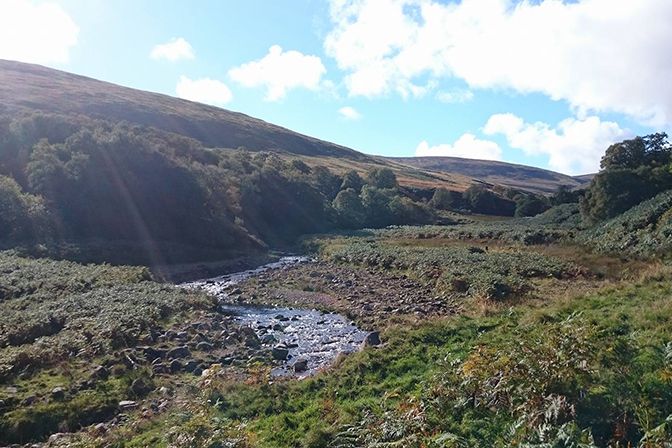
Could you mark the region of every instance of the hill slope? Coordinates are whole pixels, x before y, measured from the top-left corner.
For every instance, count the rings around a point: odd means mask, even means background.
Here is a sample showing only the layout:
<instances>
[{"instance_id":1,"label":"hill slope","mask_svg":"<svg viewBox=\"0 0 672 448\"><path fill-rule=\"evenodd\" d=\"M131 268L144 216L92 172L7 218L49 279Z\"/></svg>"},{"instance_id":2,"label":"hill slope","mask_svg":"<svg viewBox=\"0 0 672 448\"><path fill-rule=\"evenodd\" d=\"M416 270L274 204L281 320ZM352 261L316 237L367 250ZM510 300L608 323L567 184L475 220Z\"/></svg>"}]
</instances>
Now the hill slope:
<instances>
[{"instance_id":1,"label":"hill slope","mask_svg":"<svg viewBox=\"0 0 672 448\"><path fill-rule=\"evenodd\" d=\"M0 112L11 112L24 109L65 114L81 114L88 117L115 121L125 121L135 124L150 126L196 139L208 147L235 148L242 146L252 150L280 150L298 154L330 156L366 159L365 155L345 147L303 135L240 113L159 94L124 87L90 78L36 65L4 60L0 60Z\"/></svg>"},{"instance_id":2,"label":"hill slope","mask_svg":"<svg viewBox=\"0 0 672 448\"><path fill-rule=\"evenodd\" d=\"M411 166L419 169L459 174L483 181L490 184L507 186L513 188L545 193L551 193L555 191L562 185L572 188L584 187L593 176L581 176L573 177L559 173L534 167L495 161L468 159L453 157L408 157L406 158L385 158L391 161Z\"/></svg>"}]
</instances>

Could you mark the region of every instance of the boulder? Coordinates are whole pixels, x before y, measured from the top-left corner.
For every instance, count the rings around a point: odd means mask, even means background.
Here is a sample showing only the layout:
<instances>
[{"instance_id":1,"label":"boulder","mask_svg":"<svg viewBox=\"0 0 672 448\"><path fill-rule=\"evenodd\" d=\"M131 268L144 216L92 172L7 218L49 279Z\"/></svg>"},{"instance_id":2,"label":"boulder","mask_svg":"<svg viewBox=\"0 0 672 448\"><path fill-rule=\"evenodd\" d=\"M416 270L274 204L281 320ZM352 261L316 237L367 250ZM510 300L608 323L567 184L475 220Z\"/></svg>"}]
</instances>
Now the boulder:
<instances>
[{"instance_id":1,"label":"boulder","mask_svg":"<svg viewBox=\"0 0 672 448\"><path fill-rule=\"evenodd\" d=\"M61 400L65 398L65 394L66 392L65 388L61 387L55 387L51 392L51 398L55 400Z\"/></svg>"},{"instance_id":2,"label":"boulder","mask_svg":"<svg viewBox=\"0 0 672 448\"><path fill-rule=\"evenodd\" d=\"M286 346L282 345L277 345L272 348L272 356L274 359L283 361L286 360L289 354L289 350Z\"/></svg>"},{"instance_id":3,"label":"boulder","mask_svg":"<svg viewBox=\"0 0 672 448\"><path fill-rule=\"evenodd\" d=\"M305 372L308 368L308 360L304 358L300 358L295 361L295 362L293 366L295 372L298 373Z\"/></svg>"},{"instance_id":4,"label":"boulder","mask_svg":"<svg viewBox=\"0 0 672 448\"><path fill-rule=\"evenodd\" d=\"M137 402L130 400L123 400L118 403L118 406L121 411L133 409L138 406Z\"/></svg>"},{"instance_id":5,"label":"boulder","mask_svg":"<svg viewBox=\"0 0 672 448\"><path fill-rule=\"evenodd\" d=\"M202 351L212 351L214 348L213 344L203 341L204 342L199 342L196 347L197 350Z\"/></svg>"},{"instance_id":6,"label":"boulder","mask_svg":"<svg viewBox=\"0 0 672 448\"><path fill-rule=\"evenodd\" d=\"M168 357L174 359L190 357L191 353L188 347L184 346L180 346L168 351L167 355Z\"/></svg>"},{"instance_id":7,"label":"boulder","mask_svg":"<svg viewBox=\"0 0 672 448\"><path fill-rule=\"evenodd\" d=\"M378 331L375 331L368 333L363 342L363 346L368 347L373 346L377 346L381 344L380 335Z\"/></svg>"},{"instance_id":8,"label":"boulder","mask_svg":"<svg viewBox=\"0 0 672 448\"><path fill-rule=\"evenodd\" d=\"M132 382L131 387L131 391L138 396L144 396L151 392L154 388L153 384L148 380L144 378L137 378Z\"/></svg>"}]
</instances>

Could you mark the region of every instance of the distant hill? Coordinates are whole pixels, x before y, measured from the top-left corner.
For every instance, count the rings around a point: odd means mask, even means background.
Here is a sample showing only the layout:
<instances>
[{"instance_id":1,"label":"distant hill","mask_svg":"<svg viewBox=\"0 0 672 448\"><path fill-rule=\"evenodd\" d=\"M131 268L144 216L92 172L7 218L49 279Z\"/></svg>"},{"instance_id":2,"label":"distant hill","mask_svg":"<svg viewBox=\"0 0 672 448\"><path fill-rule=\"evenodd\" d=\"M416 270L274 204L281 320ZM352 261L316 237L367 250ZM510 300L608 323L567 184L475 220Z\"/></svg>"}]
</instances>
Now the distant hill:
<instances>
[{"instance_id":1,"label":"distant hill","mask_svg":"<svg viewBox=\"0 0 672 448\"><path fill-rule=\"evenodd\" d=\"M0 60L0 112L10 112L23 109L70 114L81 114L88 117L114 121L126 121L130 123L154 127L198 140L208 147L237 148L242 146L251 150L279 150L297 154L368 159L365 155L345 147L300 134L243 114L165 95L133 89L37 65L4 60Z\"/></svg>"},{"instance_id":2,"label":"distant hill","mask_svg":"<svg viewBox=\"0 0 672 448\"><path fill-rule=\"evenodd\" d=\"M534 167L495 161L468 159L452 157L407 157L403 158L385 158L387 160L425 170L464 175L494 185L501 185L513 188L543 193L553 193L562 185L572 188L581 188L589 183L593 175L578 176L574 177L555 172Z\"/></svg>"}]
</instances>

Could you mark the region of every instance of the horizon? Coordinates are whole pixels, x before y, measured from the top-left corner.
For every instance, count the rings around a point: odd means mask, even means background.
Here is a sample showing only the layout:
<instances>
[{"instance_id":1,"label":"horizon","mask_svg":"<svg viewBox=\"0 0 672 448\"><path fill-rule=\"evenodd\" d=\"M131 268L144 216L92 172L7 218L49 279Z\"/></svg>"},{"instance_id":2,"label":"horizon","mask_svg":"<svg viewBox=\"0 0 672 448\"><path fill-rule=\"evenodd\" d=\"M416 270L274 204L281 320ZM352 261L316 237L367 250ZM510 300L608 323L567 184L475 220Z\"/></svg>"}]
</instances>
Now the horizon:
<instances>
[{"instance_id":1,"label":"horizon","mask_svg":"<svg viewBox=\"0 0 672 448\"><path fill-rule=\"evenodd\" d=\"M493 160L537 167L574 176L597 172L600 158L610 144L638 135L669 130L672 119L671 92L662 83L672 72L672 64L658 57L672 33L665 25L672 16L672 4L656 0L617 5L604 0L516 2L504 0L445 2L411 0L389 1L302 0L300 9L255 1L242 4L201 3L196 10L178 2L145 1L140 4L125 5L77 0L51 1L10 0L0 6L0 58L33 63L132 88L164 94L240 112L295 131L374 155L393 157L438 156ZM612 33L626 22L634 30L622 36ZM525 33L513 32L526 24Z\"/></svg>"}]
</instances>

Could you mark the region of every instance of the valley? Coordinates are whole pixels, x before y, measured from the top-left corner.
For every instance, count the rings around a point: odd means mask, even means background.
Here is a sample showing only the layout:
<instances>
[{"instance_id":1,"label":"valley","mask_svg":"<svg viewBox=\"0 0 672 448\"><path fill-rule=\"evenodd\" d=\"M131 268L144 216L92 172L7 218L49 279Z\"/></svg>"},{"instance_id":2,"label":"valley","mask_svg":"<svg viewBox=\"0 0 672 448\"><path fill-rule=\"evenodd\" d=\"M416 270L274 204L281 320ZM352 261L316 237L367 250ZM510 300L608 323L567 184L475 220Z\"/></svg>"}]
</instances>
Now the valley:
<instances>
[{"instance_id":1,"label":"valley","mask_svg":"<svg viewBox=\"0 0 672 448\"><path fill-rule=\"evenodd\" d=\"M606 147L597 174L574 176L502 162L443 157L399 158L372 156L220 108L120 86L40 66L0 60L0 447L73 447L260 448L667 447L672 435L672 148L664 132L631 138Z\"/></svg>"}]
</instances>

